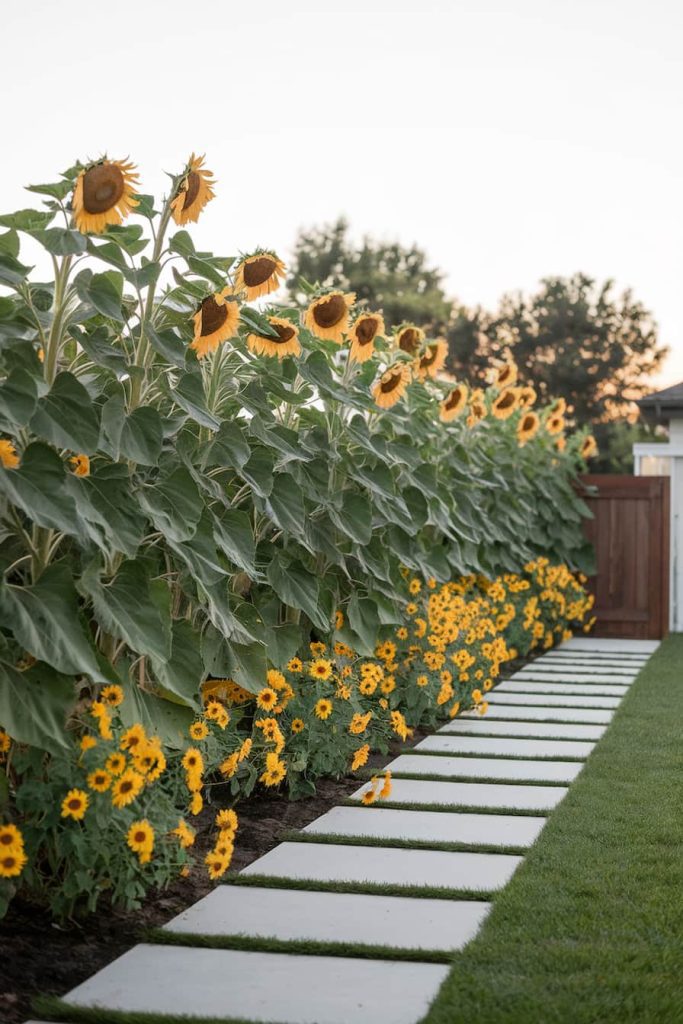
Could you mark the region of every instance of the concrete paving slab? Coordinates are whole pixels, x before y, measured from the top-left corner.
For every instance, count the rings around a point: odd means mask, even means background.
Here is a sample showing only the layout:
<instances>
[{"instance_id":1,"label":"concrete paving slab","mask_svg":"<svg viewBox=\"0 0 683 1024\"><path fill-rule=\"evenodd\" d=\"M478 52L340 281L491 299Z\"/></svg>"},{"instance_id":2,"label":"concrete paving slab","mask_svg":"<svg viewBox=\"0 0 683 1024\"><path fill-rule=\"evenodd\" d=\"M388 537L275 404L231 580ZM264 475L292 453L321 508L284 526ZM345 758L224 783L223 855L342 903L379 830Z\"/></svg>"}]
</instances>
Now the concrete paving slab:
<instances>
[{"instance_id":1,"label":"concrete paving slab","mask_svg":"<svg viewBox=\"0 0 683 1024\"><path fill-rule=\"evenodd\" d=\"M307 940L389 946L402 949L456 950L461 948L473 937L490 909L490 904L484 901L458 901L379 896L375 895L243 887L224 885L218 887L167 924L164 929L179 934L236 935L284 940ZM520 835L538 834L545 819L512 817L504 821L523 822L517 829ZM376 818L412 814L416 812L387 811L382 814L366 814L365 809L339 808L334 810ZM447 818L452 816L435 813L432 817ZM525 830L525 822L532 823Z\"/></svg>"},{"instance_id":2,"label":"concrete paving slab","mask_svg":"<svg viewBox=\"0 0 683 1024\"><path fill-rule=\"evenodd\" d=\"M360 807L335 807L302 829L306 833L373 837L377 839L399 839L426 842L446 842L488 845L528 847L535 841L545 824L546 818L532 816L459 813L393 809L375 806L370 808Z\"/></svg>"},{"instance_id":3,"label":"concrete paving slab","mask_svg":"<svg viewBox=\"0 0 683 1024\"><path fill-rule=\"evenodd\" d=\"M518 737L586 740L599 740L605 731L605 726L573 723L559 723L500 721L494 721L487 715L482 718L477 715L476 717L462 718L448 722L437 731L439 735L443 734L496 737Z\"/></svg>"},{"instance_id":4,"label":"concrete paving slab","mask_svg":"<svg viewBox=\"0 0 683 1024\"><path fill-rule=\"evenodd\" d=\"M619 677L613 681L623 684L632 682L639 673L631 668L607 666L597 666L593 663L582 666L570 665L563 663L545 663L535 662L523 667L520 671L532 675L540 674L545 675L557 675L575 677L577 682L581 682L584 676L595 677L609 677L605 681L610 681L612 677Z\"/></svg>"},{"instance_id":5,"label":"concrete paving slab","mask_svg":"<svg viewBox=\"0 0 683 1024\"><path fill-rule=\"evenodd\" d=\"M590 656L580 659L576 656L571 657L558 655L552 657L548 656L539 658L529 663L527 667L537 666L547 668L559 669L565 667L569 667L573 670L582 671L612 671L625 672L631 674L637 674L648 659L642 661L631 659L598 658Z\"/></svg>"},{"instance_id":6,"label":"concrete paving slab","mask_svg":"<svg viewBox=\"0 0 683 1024\"><path fill-rule=\"evenodd\" d=\"M562 650L575 651L622 653L652 654L659 647L660 641L587 637L574 637L562 644Z\"/></svg>"},{"instance_id":7,"label":"concrete paving slab","mask_svg":"<svg viewBox=\"0 0 683 1024\"><path fill-rule=\"evenodd\" d=\"M594 748L596 743L556 739L550 740L446 735L445 731L436 735L430 736L418 743L414 749L420 751L460 754L472 754L493 757L518 757L532 759L555 758L559 759L576 758L586 759Z\"/></svg>"},{"instance_id":8,"label":"concrete paving slab","mask_svg":"<svg viewBox=\"0 0 683 1024\"><path fill-rule=\"evenodd\" d=\"M488 892L503 888L523 858L507 854L474 853L362 846L284 842L242 870L241 875L259 874L292 879L331 882L390 884L401 886L435 886Z\"/></svg>"},{"instance_id":9,"label":"concrete paving slab","mask_svg":"<svg viewBox=\"0 0 683 1024\"><path fill-rule=\"evenodd\" d=\"M580 676L569 671L558 673L537 670L533 672L525 668L514 674L508 678L517 681L529 681L560 682L590 684L630 685L635 677L616 676L612 674L585 673Z\"/></svg>"},{"instance_id":10,"label":"concrete paving slab","mask_svg":"<svg viewBox=\"0 0 683 1024\"><path fill-rule=\"evenodd\" d=\"M396 773L419 775L437 775L447 778L501 779L520 782L525 781L535 781L569 783L575 779L583 766L581 762L566 762L546 760L526 760L506 758L468 757L453 757L436 754L404 754L389 762L388 769Z\"/></svg>"},{"instance_id":11,"label":"concrete paving slab","mask_svg":"<svg viewBox=\"0 0 683 1024\"><path fill-rule=\"evenodd\" d=\"M498 704L528 706L557 707L614 708L619 706L621 698L608 696L600 697L589 697L581 695L575 696L570 694L564 695L548 694L542 693L537 695L529 694L499 693L496 689L487 694L489 706Z\"/></svg>"},{"instance_id":12,"label":"concrete paving slab","mask_svg":"<svg viewBox=\"0 0 683 1024\"><path fill-rule=\"evenodd\" d=\"M550 694L562 694L596 696L614 696L623 697L628 690L627 686L592 684L565 683L547 682L540 680L521 681L511 679L499 684L495 687L495 692L507 692L537 694L541 693Z\"/></svg>"},{"instance_id":13,"label":"concrete paving slab","mask_svg":"<svg viewBox=\"0 0 683 1024\"><path fill-rule=\"evenodd\" d=\"M597 724L606 724L610 722L613 716L613 711L584 708L558 708L546 707L489 705L486 715L481 717L490 720L503 719L508 720L578 722ZM480 718L478 711L468 711L463 713L462 718Z\"/></svg>"},{"instance_id":14,"label":"concrete paving slab","mask_svg":"<svg viewBox=\"0 0 683 1024\"><path fill-rule=\"evenodd\" d=\"M283 1024L405 1024L413 1024L422 1018L450 968L445 965L332 957L304 956L145 944L138 945L71 992L67 1000L75 1005L138 1012L220 1018L235 1017L261 1022L279 1021Z\"/></svg>"},{"instance_id":15,"label":"concrete paving slab","mask_svg":"<svg viewBox=\"0 0 683 1024\"><path fill-rule=\"evenodd\" d=\"M409 803L417 805L435 805L447 807L468 807L486 809L510 809L526 811L547 811L556 807L568 790L560 786L536 786L490 783L477 783L394 779L391 796L382 802L385 807L395 803ZM359 801L366 785L352 794L351 799Z\"/></svg>"}]
</instances>

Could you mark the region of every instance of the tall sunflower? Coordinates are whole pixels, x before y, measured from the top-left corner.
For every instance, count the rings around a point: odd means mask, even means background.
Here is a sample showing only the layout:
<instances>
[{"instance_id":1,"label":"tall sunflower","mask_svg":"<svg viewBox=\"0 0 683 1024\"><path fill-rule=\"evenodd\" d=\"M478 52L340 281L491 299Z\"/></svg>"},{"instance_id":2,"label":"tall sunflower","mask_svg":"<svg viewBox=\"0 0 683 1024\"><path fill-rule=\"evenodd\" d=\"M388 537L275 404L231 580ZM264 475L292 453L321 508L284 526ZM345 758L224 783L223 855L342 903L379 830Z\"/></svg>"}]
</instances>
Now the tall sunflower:
<instances>
[{"instance_id":1,"label":"tall sunflower","mask_svg":"<svg viewBox=\"0 0 683 1024\"><path fill-rule=\"evenodd\" d=\"M195 157L194 152L190 158L171 204L172 217L176 224L183 226L188 223L197 221L202 210L215 196L213 189L215 183L212 172L203 168L204 157Z\"/></svg>"},{"instance_id":2,"label":"tall sunflower","mask_svg":"<svg viewBox=\"0 0 683 1024\"><path fill-rule=\"evenodd\" d=\"M386 330L383 316L378 313L362 313L356 319L349 329L349 335L351 342L350 359L359 363L367 361L373 355L375 338L384 336Z\"/></svg>"},{"instance_id":3,"label":"tall sunflower","mask_svg":"<svg viewBox=\"0 0 683 1024\"><path fill-rule=\"evenodd\" d=\"M517 428L517 436L519 445L522 446L536 434L540 426L540 420L537 414L533 412L527 411L520 418Z\"/></svg>"},{"instance_id":4,"label":"tall sunflower","mask_svg":"<svg viewBox=\"0 0 683 1024\"><path fill-rule=\"evenodd\" d=\"M567 409L567 404L565 398L556 398L552 403L549 410L550 415L558 415L563 416Z\"/></svg>"},{"instance_id":5,"label":"tall sunflower","mask_svg":"<svg viewBox=\"0 0 683 1024\"><path fill-rule=\"evenodd\" d=\"M355 300L355 293L346 293L335 290L311 301L304 315L304 324L308 330L322 340L330 340L340 344L344 341L344 335L349 331L349 310Z\"/></svg>"},{"instance_id":6,"label":"tall sunflower","mask_svg":"<svg viewBox=\"0 0 683 1024\"><path fill-rule=\"evenodd\" d=\"M507 419L515 411L518 406L518 389L511 387L506 387L496 398L493 402L491 407L491 411L494 417L501 420Z\"/></svg>"},{"instance_id":7,"label":"tall sunflower","mask_svg":"<svg viewBox=\"0 0 683 1024\"><path fill-rule=\"evenodd\" d=\"M537 399L537 391L531 386L523 386L519 392L519 407L525 409L531 408L535 403Z\"/></svg>"},{"instance_id":8,"label":"tall sunflower","mask_svg":"<svg viewBox=\"0 0 683 1024\"><path fill-rule=\"evenodd\" d=\"M299 328L288 320L274 316L268 316L269 325L277 332L277 338L254 333L250 333L247 337L247 344L250 350L256 354L282 359L289 355L295 356L301 353L301 345L299 341Z\"/></svg>"},{"instance_id":9,"label":"tall sunflower","mask_svg":"<svg viewBox=\"0 0 683 1024\"><path fill-rule=\"evenodd\" d=\"M562 414L551 412L545 423L546 431L552 436L560 435L565 427L565 420Z\"/></svg>"},{"instance_id":10,"label":"tall sunflower","mask_svg":"<svg viewBox=\"0 0 683 1024\"><path fill-rule=\"evenodd\" d=\"M396 347L412 356L416 355L425 339L425 332L414 324L404 323L398 329L395 335L395 341Z\"/></svg>"},{"instance_id":11,"label":"tall sunflower","mask_svg":"<svg viewBox=\"0 0 683 1024\"><path fill-rule=\"evenodd\" d=\"M193 318L194 326L194 339L190 346L197 354L198 358L202 358L217 349L220 344L236 335L238 331L239 321L239 306L236 300L231 296L232 289L227 287L221 291L205 298Z\"/></svg>"},{"instance_id":12,"label":"tall sunflower","mask_svg":"<svg viewBox=\"0 0 683 1024\"><path fill-rule=\"evenodd\" d=\"M80 171L75 184L72 201L75 226L80 232L101 234L111 225L120 225L138 204L134 196L138 183L138 176L134 173L136 165L123 161L111 161L104 159Z\"/></svg>"},{"instance_id":13,"label":"tall sunflower","mask_svg":"<svg viewBox=\"0 0 683 1024\"><path fill-rule=\"evenodd\" d=\"M278 289L286 269L284 264L275 253L264 250L258 250L254 254L244 257L236 268L235 275L235 287L237 292L246 292L246 299L250 301L269 294Z\"/></svg>"},{"instance_id":14,"label":"tall sunflower","mask_svg":"<svg viewBox=\"0 0 683 1024\"><path fill-rule=\"evenodd\" d=\"M580 452L582 458L587 460L598 454L598 448L596 440L592 435L588 435L584 439L581 445Z\"/></svg>"},{"instance_id":15,"label":"tall sunflower","mask_svg":"<svg viewBox=\"0 0 683 1024\"><path fill-rule=\"evenodd\" d=\"M423 352L416 361L415 366L415 370L417 375L420 380L424 380L427 378L435 378L439 372L444 367L448 352L448 347L447 342L443 339L439 339L428 344Z\"/></svg>"},{"instance_id":16,"label":"tall sunflower","mask_svg":"<svg viewBox=\"0 0 683 1024\"><path fill-rule=\"evenodd\" d=\"M510 361L497 368L495 374L493 383L499 388L506 388L515 384L518 376L518 371L516 365Z\"/></svg>"},{"instance_id":17,"label":"tall sunflower","mask_svg":"<svg viewBox=\"0 0 683 1024\"><path fill-rule=\"evenodd\" d=\"M376 403L380 408L387 409L393 407L404 395L411 378L410 366L405 363L397 363L387 369L381 376L373 387L372 393Z\"/></svg>"},{"instance_id":18,"label":"tall sunflower","mask_svg":"<svg viewBox=\"0 0 683 1024\"><path fill-rule=\"evenodd\" d=\"M468 388L466 384L458 384L453 388L449 394L440 404L440 413L439 417L442 422L449 422L457 418L462 412L467 404Z\"/></svg>"}]
</instances>

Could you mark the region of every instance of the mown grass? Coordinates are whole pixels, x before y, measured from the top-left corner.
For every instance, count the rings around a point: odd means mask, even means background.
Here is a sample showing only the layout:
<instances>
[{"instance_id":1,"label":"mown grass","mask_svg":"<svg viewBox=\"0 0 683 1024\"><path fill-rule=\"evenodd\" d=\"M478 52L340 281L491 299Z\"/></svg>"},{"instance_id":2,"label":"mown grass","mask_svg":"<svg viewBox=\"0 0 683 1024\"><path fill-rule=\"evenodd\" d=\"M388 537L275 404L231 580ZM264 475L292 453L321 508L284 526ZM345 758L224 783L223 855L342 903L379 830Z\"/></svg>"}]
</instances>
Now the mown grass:
<instances>
[{"instance_id":1,"label":"mown grass","mask_svg":"<svg viewBox=\"0 0 683 1024\"><path fill-rule=\"evenodd\" d=\"M493 908L478 936L454 958L454 966L423 1024L668 1024L683 1022L681 975L683 964L683 809L681 786L683 763L683 634L666 639L629 691L607 731L561 805L552 814L542 834L507 887L495 897Z\"/></svg>"}]
</instances>

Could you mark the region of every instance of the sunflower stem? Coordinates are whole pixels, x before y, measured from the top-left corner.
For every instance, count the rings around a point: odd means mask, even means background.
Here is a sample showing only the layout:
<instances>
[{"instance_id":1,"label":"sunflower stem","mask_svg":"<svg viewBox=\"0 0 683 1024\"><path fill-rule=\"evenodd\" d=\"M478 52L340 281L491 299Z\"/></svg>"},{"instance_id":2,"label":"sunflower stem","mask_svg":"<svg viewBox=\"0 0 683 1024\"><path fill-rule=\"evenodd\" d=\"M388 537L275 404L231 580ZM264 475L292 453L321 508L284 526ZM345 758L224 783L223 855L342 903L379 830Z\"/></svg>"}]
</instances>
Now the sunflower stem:
<instances>
[{"instance_id":1,"label":"sunflower stem","mask_svg":"<svg viewBox=\"0 0 683 1024\"><path fill-rule=\"evenodd\" d=\"M54 381L57 370L63 330L66 292L72 260L72 256L66 255L61 261L55 261L55 280L54 311L47 342L47 347L44 360L44 373L46 381L50 386Z\"/></svg>"}]
</instances>

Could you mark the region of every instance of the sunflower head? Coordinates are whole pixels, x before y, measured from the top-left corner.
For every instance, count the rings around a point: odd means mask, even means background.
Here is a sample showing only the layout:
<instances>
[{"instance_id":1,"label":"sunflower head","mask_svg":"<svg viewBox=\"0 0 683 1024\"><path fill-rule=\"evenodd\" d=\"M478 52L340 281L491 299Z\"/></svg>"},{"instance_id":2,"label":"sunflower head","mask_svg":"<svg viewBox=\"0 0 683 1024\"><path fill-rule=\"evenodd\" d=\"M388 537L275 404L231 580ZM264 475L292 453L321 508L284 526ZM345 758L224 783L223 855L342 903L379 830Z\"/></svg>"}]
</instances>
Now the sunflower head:
<instances>
[{"instance_id":1,"label":"sunflower head","mask_svg":"<svg viewBox=\"0 0 683 1024\"><path fill-rule=\"evenodd\" d=\"M78 176L74 189L72 202L75 226L81 232L103 233L110 225L120 225L138 204L134 196L138 181L134 165L125 161L111 161L106 158L83 169Z\"/></svg>"},{"instance_id":2,"label":"sunflower head","mask_svg":"<svg viewBox=\"0 0 683 1024\"><path fill-rule=\"evenodd\" d=\"M190 346L196 353L198 358L202 358L217 349L219 345L237 335L239 324L239 306L236 300L231 296L231 290L228 286L220 292L209 296L203 300L193 318L194 326L194 338Z\"/></svg>"},{"instance_id":3,"label":"sunflower head","mask_svg":"<svg viewBox=\"0 0 683 1024\"><path fill-rule=\"evenodd\" d=\"M586 460L592 458L598 454L598 447L595 439L592 435L588 435L584 439L581 445L580 452L582 458Z\"/></svg>"},{"instance_id":4,"label":"sunflower head","mask_svg":"<svg viewBox=\"0 0 683 1024\"><path fill-rule=\"evenodd\" d=\"M384 372L373 387L372 393L376 403L380 408L387 409L392 407L402 398L406 391L411 377L410 366L405 363L396 363Z\"/></svg>"},{"instance_id":5,"label":"sunflower head","mask_svg":"<svg viewBox=\"0 0 683 1024\"><path fill-rule=\"evenodd\" d=\"M301 345L299 339L299 330L297 326L288 320L275 316L268 316L268 322L276 333L276 336L268 336L256 333L250 333L247 337L247 344L250 350L258 355L282 359L289 355L296 356L301 353Z\"/></svg>"},{"instance_id":6,"label":"sunflower head","mask_svg":"<svg viewBox=\"0 0 683 1024\"><path fill-rule=\"evenodd\" d=\"M555 436L561 434L565 427L565 421L562 414L551 413L551 414L547 419L545 425L547 431L551 436Z\"/></svg>"},{"instance_id":7,"label":"sunflower head","mask_svg":"<svg viewBox=\"0 0 683 1024\"><path fill-rule=\"evenodd\" d=\"M537 399L537 394L535 389L531 386L523 386L519 392L519 405L521 408L528 409L534 405Z\"/></svg>"},{"instance_id":8,"label":"sunflower head","mask_svg":"<svg viewBox=\"0 0 683 1024\"><path fill-rule=\"evenodd\" d=\"M443 368L445 364L448 352L448 346L446 340L441 338L433 342L428 343L424 350L415 362L415 371L417 376L420 380L424 380L428 378L435 378Z\"/></svg>"},{"instance_id":9,"label":"sunflower head","mask_svg":"<svg viewBox=\"0 0 683 1024\"><path fill-rule=\"evenodd\" d=\"M333 290L312 300L304 315L304 323L307 329L318 338L341 344L349 330L349 311L355 300L355 293L347 293L337 290Z\"/></svg>"},{"instance_id":10,"label":"sunflower head","mask_svg":"<svg viewBox=\"0 0 683 1024\"><path fill-rule=\"evenodd\" d=\"M464 384L457 384L440 404L440 420L443 422L449 422L457 418L463 411L467 404L468 392L468 387Z\"/></svg>"},{"instance_id":11,"label":"sunflower head","mask_svg":"<svg viewBox=\"0 0 683 1024\"><path fill-rule=\"evenodd\" d=\"M507 419L515 411L518 406L518 389L511 387L506 387L495 399L492 404L491 410L494 417L501 420Z\"/></svg>"},{"instance_id":12,"label":"sunflower head","mask_svg":"<svg viewBox=\"0 0 683 1024\"><path fill-rule=\"evenodd\" d=\"M426 335L422 329L413 324L405 323L400 326L397 331L395 337L395 343L397 348L411 356L416 356L424 341Z\"/></svg>"},{"instance_id":13,"label":"sunflower head","mask_svg":"<svg viewBox=\"0 0 683 1024\"><path fill-rule=\"evenodd\" d=\"M496 369L493 383L500 389L506 388L515 384L517 380L518 374L517 366L513 362L509 361Z\"/></svg>"},{"instance_id":14,"label":"sunflower head","mask_svg":"<svg viewBox=\"0 0 683 1024\"><path fill-rule=\"evenodd\" d=\"M250 301L269 294L277 290L286 271L284 263L279 259L275 253L264 250L258 250L254 254L244 257L238 265L235 272L235 291L245 293L246 299Z\"/></svg>"},{"instance_id":15,"label":"sunflower head","mask_svg":"<svg viewBox=\"0 0 683 1024\"><path fill-rule=\"evenodd\" d=\"M519 445L522 446L536 434L540 426L540 420L537 414L528 410L520 418L517 429L517 434Z\"/></svg>"},{"instance_id":16,"label":"sunflower head","mask_svg":"<svg viewBox=\"0 0 683 1024\"><path fill-rule=\"evenodd\" d=\"M384 336L386 330L383 317L380 313L362 313L355 320L349 329L349 337L351 341L350 359L359 363L367 361L374 352L375 338Z\"/></svg>"},{"instance_id":17,"label":"sunflower head","mask_svg":"<svg viewBox=\"0 0 683 1024\"><path fill-rule=\"evenodd\" d=\"M194 152L189 160L171 203L172 216L175 223L182 226L188 223L197 221L203 209L215 196L213 189L215 183L211 172L203 168L204 157L195 157Z\"/></svg>"}]
</instances>

